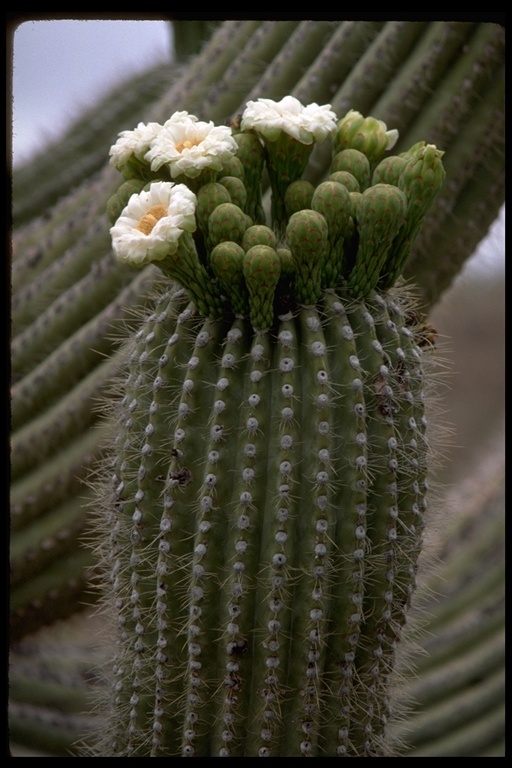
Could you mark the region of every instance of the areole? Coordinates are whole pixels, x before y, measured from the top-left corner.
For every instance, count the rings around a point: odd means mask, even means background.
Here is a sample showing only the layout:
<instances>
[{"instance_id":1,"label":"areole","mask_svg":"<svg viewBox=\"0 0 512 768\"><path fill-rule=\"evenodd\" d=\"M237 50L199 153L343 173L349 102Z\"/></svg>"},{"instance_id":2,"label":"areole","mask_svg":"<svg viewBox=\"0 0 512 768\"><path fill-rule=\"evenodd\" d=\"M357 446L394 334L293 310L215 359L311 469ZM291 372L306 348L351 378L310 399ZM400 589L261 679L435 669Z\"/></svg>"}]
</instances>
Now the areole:
<instances>
[{"instance_id":1,"label":"areole","mask_svg":"<svg viewBox=\"0 0 512 768\"><path fill-rule=\"evenodd\" d=\"M385 754L385 728L393 710L388 686L415 582L427 506L429 451L425 413L431 355L415 318L413 297L398 277L422 218L444 181L440 150L420 142L394 161L379 168L380 157L395 137L381 122L352 113L336 123L328 107L294 105L293 131L286 131L286 105L263 102L278 115L279 143L264 134L254 102L234 139L243 149L250 136L251 152L225 158L223 171L194 177L197 229L191 225L187 199L180 197L184 174L157 193L168 195L169 215L158 220L169 234L166 253L158 241L137 252L137 266L154 259L168 279L134 339L121 401L116 406L111 458L100 492L102 510L100 555L108 581L104 599L118 629L104 729L96 753L105 756L375 756ZM311 190L299 185L315 139L310 115L334 136L333 177ZM263 167L268 169L273 200L268 226L261 194ZM245 202L226 200L241 163ZM301 113L305 116L300 137L311 136L310 146L294 136ZM123 226L123 213L112 229L114 246ZM152 182L141 194L150 208ZM287 183L274 175L285 167Z\"/></svg>"}]
</instances>

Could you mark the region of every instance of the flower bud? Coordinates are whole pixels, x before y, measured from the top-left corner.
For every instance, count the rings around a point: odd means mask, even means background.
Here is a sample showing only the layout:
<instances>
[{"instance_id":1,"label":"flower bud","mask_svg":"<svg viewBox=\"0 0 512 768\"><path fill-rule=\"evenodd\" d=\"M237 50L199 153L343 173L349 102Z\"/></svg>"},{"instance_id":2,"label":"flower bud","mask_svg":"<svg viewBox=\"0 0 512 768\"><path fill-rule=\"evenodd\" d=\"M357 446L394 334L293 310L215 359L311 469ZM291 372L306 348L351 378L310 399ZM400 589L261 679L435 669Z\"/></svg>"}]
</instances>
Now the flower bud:
<instances>
[{"instance_id":1,"label":"flower bud","mask_svg":"<svg viewBox=\"0 0 512 768\"><path fill-rule=\"evenodd\" d=\"M245 210L247 201L247 192L243 181L238 177L226 175L218 179L218 183L225 187L228 191L232 202L243 210Z\"/></svg>"},{"instance_id":2,"label":"flower bud","mask_svg":"<svg viewBox=\"0 0 512 768\"><path fill-rule=\"evenodd\" d=\"M210 182L205 184L198 190L197 197L197 207L196 211L198 227L206 238L208 234L208 221L211 214L215 209L219 205L226 202L232 202L227 187L217 182Z\"/></svg>"},{"instance_id":3,"label":"flower bud","mask_svg":"<svg viewBox=\"0 0 512 768\"><path fill-rule=\"evenodd\" d=\"M288 217L300 210L311 208L311 202L315 188L312 183L306 180L300 179L291 183L286 190L284 198L285 207Z\"/></svg>"},{"instance_id":4,"label":"flower bud","mask_svg":"<svg viewBox=\"0 0 512 768\"><path fill-rule=\"evenodd\" d=\"M145 180L139 179L133 179L123 182L115 194L111 196L107 202L107 215L112 225L114 225L127 205L130 198L133 194L138 194L142 191L146 184Z\"/></svg>"},{"instance_id":5,"label":"flower bud","mask_svg":"<svg viewBox=\"0 0 512 768\"><path fill-rule=\"evenodd\" d=\"M382 159L375 168L372 175L372 184L384 183L398 186L398 180L407 162L406 158L401 155L400 156L392 155Z\"/></svg>"},{"instance_id":6,"label":"flower bud","mask_svg":"<svg viewBox=\"0 0 512 768\"><path fill-rule=\"evenodd\" d=\"M290 217L286 231L286 238L295 263L295 293L298 303L310 306L315 304L321 295L322 289L321 281L322 269L328 250L329 245L328 225L323 215L316 211L310 210L303 210L295 213Z\"/></svg>"},{"instance_id":7,"label":"flower bud","mask_svg":"<svg viewBox=\"0 0 512 768\"><path fill-rule=\"evenodd\" d=\"M249 315L252 326L256 330L265 330L272 325L274 317L273 305L275 292L281 272L281 261L279 256L273 248L263 245L256 245L249 249L246 254L243 263L243 270L246 284L249 295Z\"/></svg>"},{"instance_id":8,"label":"flower bud","mask_svg":"<svg viewBox=\"0 0 512 768\"><path fill-rule=\"evenodd\" d=\"M276 249L277 243L277 238L272 229L264 225L253 225L248 228L243 235L242 244L243 249L247 251L255 245L266 245Z\"/></svg>"},{"instance_id":9,"label":"flower bud","mask_svg":"<svg viewBox=\"0 0 512 768\"><path fill-rule=\"evenodd\" d=\"M406 224L397 237L390 252L386 269L379 283L380 288L385 289L391 286L402 272L416 237L427 213L440 191L446 175L441 159L444 153L434 145L420 142L404 154L406 163L398 179L398 185L408 200Z\"/></svg>"},{"instance_id":10,"label":"flower bud","mask_svg":"<svg viewBox=\"0 0 512 768\"><path fill-rule=\"evenodd\" d=\"M359 183L354 175L348 171L336 171L331 173L328 180L335 181L341 184L347 188L349 192L360 192L360 187Z\"/></svg>"},{"instance_id":11,"label":"flower bud","mask_svg":"<svg viewBox=\"0 0 512 768\"><path fill-rule=\"evenodd\" d=\"M358 111L350 110L345 117L339 121L334 135L333 144L335 153L348 148L357 149L365 154L372 163L382 155L385 151L390 149L395 145L398 138L398 133L396 129L388 130L386 124L382 121L372 117L364 118Z\"/></svg>"},{"instance_id":12,"label":"flower bud","mask_svg":"<svg viewBox=\"0 0 512 768\"><path fill-rule=\"evenodd\" d=\"M359 185L359 190L362 191L368 187L370 183L370 163L366 155L358 149L352 148L348 148L337 152L334 156L331 163L331 173L342 171L349 172L357 181Z\"/></svg>"},{"instance_id":13,"label":"flower bud","mask_svg":"<svg viewBox=\"0 0 512 768\"><path fill-rule=\"evenodd\" d=\"M208 225L209 242L212 248L219 243L223 241L233 241L241 244L243 236L246 230L252 223L248 216L236 205L229 202L219 204L209 216Z\"/></svg>"},{"instance_id":14,"label":"flower bud","mask_svg":"<svg viewBox=\"0 0 512 768\"><path fill-rule=\"evenodd\" d=\"M327 181L320 184L315 190L310 207L323 216L328 226L329 249L326 254L322 267L322 287L335 287L341 271L343 256L343 240L350 228L349 223L352 212L352 203L349 191L345 186L334 181Z\"/></svg>"},{"instance_id":15,"label":"flower bud","mask_svg":"<svg viewBox=\"0 0 512 768\"><path fill-rule=\"evenodd\" d=\"M366 296L377 284L382 272L386 270L387 257L396 236L406 222L407 200L405 194L396 186L385 184L377 184L364 191L359 198L356 210L356 219L359 236L359 244L354 267L347 282L347 287L351 295L358 299Z\"/></svg>"},{"instance_id":16,"label":"flower bud","mask_svg":"<svg viewBox=\"0 0 512 768\"><path fill-rule=\"evenodd\" d=\"M215 246L210 255L210 265L214 274L218 281L222 290L226 293L235 314L243 316L248 315L248 299L243 270L243 264L245 256L245 251L239 244L232 241L225 241Z\"/></svg>"}]
</instances>

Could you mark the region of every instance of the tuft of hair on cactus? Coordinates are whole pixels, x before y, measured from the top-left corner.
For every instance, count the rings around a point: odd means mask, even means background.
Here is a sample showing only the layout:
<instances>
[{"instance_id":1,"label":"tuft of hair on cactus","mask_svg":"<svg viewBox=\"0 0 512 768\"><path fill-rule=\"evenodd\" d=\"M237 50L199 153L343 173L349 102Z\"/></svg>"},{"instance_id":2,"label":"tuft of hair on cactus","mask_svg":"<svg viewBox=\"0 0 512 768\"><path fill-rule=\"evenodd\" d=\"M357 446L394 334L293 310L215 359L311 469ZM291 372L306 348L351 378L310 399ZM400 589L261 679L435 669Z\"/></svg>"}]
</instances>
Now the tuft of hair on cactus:
<instances>
[{"instance_id":1,"label":"tuft of hair on cactus","mask_svg":"<svg viewBox=\"0 0 512 768\"><path fill-rule=\"evenodd\" d=\"M382 122L351 112L337 123L329 105L302 105L288 96L280 102L250 102L233 136L228 152L208 150L215 159L203 177L205 153L197 152L198 174L189 170L197 155L182 141L183 163L174 156L186 126L201 126L195 117L180 112L159 130L143 131L144 159L161 178L131 196L111 230L115 253L137 266L153 261L163 272L161 291L132 341L121 398L110 404L111 448L95 492L103 603L117 635L101 708L104 727L89 752L96 756L146 757L157 756L382 756L388 754L387 723L393 717L395 658L412 600L427 514L431 444L426 417L436 360L431 346L424 346L411 288L400 277L406 256L443 179L441 153L434 145L417 145L394 161L382 157L397 138ZM313 142L334 135L330 173L317 187L302 179ZM112 157L141 159L129 131ZM261 192L268 177L273 198L268 221L262 217ZM179 184L169 180L168 167L180 169ZM172 135L173 148L163 160Z\"/></svg>"}]
</instances>

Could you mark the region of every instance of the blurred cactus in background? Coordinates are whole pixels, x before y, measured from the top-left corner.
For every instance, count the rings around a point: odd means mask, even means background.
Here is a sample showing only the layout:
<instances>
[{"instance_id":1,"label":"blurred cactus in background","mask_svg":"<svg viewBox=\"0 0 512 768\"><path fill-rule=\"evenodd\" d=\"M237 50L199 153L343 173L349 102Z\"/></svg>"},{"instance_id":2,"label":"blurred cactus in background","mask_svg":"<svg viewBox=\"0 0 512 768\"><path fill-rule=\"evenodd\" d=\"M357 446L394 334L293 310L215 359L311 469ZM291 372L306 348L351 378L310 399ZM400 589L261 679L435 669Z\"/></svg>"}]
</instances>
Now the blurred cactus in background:
<instances>
[{"instance_id":1,"label":"blurred cactus in background","mask_svg":"<svg viewBox=\"0 0 512 768\"><path fill-rule=\"evenodd\" d=\"M97 750L94 756L239 755L500 755L503 736L503 638L502 467L499 456L481 475L470 505L438 496L456 515L435 513L432 532L424 504L431 450L424 447L423 363L435 341L428 317L489 228L504 200L504 29L496 24L471 22L225 21L221 23L175 22L176 60L123 83L80 119L61 141L13 173L12 291L10 732L14 750L33 750L40 756L83 754L77 742ZM198 175L168 156L167 139L146 134L134 152L134 129L170 123L171 134L187 121L222 127L223 154ZM261 133L261 98L267 106L328 103L337 123L316 140ZM168 250L135 253L133 233L122 217L134 215L144 236L163 229L175 190L182 189L175 255ZM95 720L99 667L112 657L116 634L118 651L106 735ZM89 611L101 593L93 585L110 570L112 632L97 648L99 622ZM396 649L408 614L412 615L422 605L428 661L406 640ZM408 701L403 721L386 728L396 698ZM118 443L111 465L113 421L104 420L105 401L117 418ZM396 684L409 663L417 669L417 679ZM439 567L419 554L424 535ZM337 508L354 510L349 523L337 517ZM58 631L58 655L44 641ZM431 600L444 579L445 600ZM224 522L213 526L212 504ZM106 465L116 487L104 484ZM414 286L415 302L400 275Z\"/></svg>"}]
</instances>

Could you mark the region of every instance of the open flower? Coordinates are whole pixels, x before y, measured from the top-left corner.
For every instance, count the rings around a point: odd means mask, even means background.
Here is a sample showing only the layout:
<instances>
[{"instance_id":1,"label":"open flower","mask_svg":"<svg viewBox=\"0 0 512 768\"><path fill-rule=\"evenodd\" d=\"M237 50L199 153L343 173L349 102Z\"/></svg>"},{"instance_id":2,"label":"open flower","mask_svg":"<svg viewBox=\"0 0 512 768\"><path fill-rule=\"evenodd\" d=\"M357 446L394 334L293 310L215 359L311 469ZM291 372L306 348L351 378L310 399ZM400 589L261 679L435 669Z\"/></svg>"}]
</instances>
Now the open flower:
<instances>
[{"instance_id":1,"label":"open flower","mask_svg":"<svg viewBox=\"0 0 512 768\"><path fill-rule=\"evenodd\" d=\"M253 129L270 141L275 141L284 132L305 145L309 145L316 141L323 141L336 127L336 115L331 109L329 104L321 106L315 103L304 106L295 97L286 96L279 103L269 99L261 98L256 101L249 101L242 116L241 125L242 130Z\"/></svg>"},{"instance_id":2,"label":"open flower","mask_svg":"<svg viewBox=\"0 0 512 768\"><path fill-rule=\"evenodd\" d=\"M196 228L195 210L197 201L195 194L182 184L177 185L172 182L154 182L147 191L132 195L117 222L110 230L113 249L119 261L141 267L153 261L160 261L177 250L180 237L185 232L194 232Z\"/></svg>"},{"instance_id":3,"label":"open flower","mask_svg":"<svg viewBox=\"0 0 512 768\"><path fill-rule=\"evenodd\" d=\"M109 153L110 157L110 165L121 171L133 156L142 161L152 142L162 129L162 127L159 123L153 122L146 124L140 122L135 130L127 130L120 133L117 141L111 148Z\"/></svg>"},{"instance_id":4,"label":"open flower","mask_svg":"<svg viewBox=\"0 0 512 768\"><path fill-rule=\"evenodd\" d=\"M232 157L237 152L237 145L232 135L231 127L225 126L215 126L213 122L203 122L185 113L176 113L182 116L180 119L172 118L166 122L152 142L149 150L145 155L146 161L150 163L152 171L157 171L163 166L168 166L172 179L184 175L190 178L195 178L205 169L222 170L224 161Z\"/></svg>"}]
</instances>

